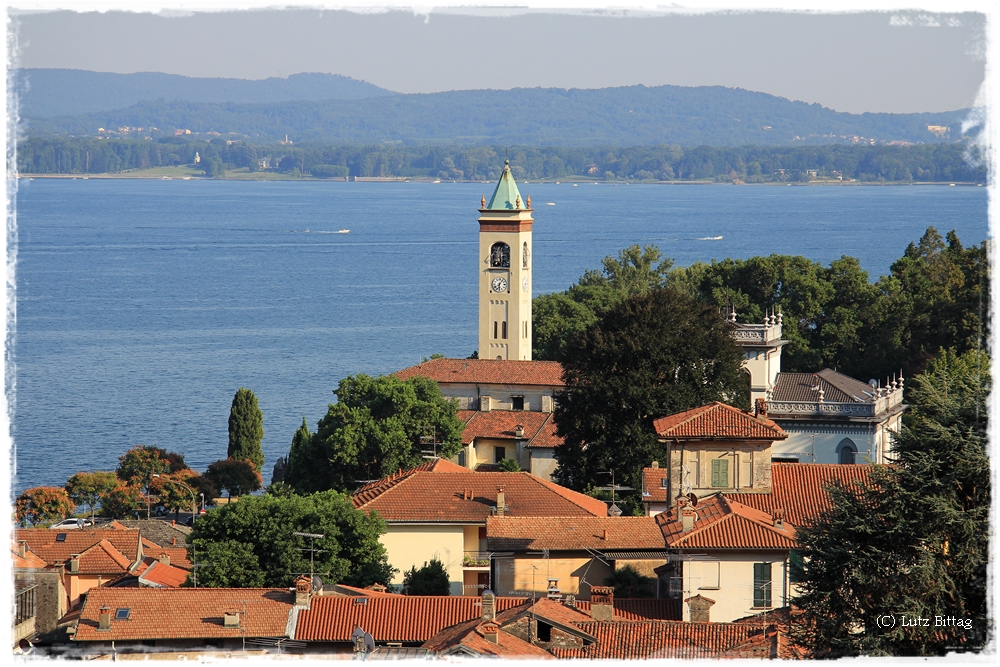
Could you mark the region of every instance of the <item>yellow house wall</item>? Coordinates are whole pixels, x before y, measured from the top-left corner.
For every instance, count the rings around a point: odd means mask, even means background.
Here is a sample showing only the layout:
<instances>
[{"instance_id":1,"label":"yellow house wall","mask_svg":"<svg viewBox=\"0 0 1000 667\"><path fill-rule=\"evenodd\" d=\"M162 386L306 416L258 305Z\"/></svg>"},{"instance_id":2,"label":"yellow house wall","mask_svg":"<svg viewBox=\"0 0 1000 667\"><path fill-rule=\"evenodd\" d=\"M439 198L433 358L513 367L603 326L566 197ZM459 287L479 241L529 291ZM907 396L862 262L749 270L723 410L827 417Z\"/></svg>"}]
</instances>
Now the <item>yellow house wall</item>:
<instances>
[{"instance_id":1,"label":"yellow house wall","mask_svg":"<svg viewBox=\"0 0 1000 667\"><path fill-rule=\"evenodd\" d=\"M788 580L787 552L716 552L683 563L683 600L698 595L714 600L715 604L710 608L710 621L715 622L728 622L755 614L762 613L768 609L753 607L754 563L772 562L771 579L771 609L775 609L786 605L791 595ZM682 605L685 620L690 621L690 608L686 603Z\"/></svg>"},{"instance_id":2,"label":"yellow house wall","mask_svg":"<svg viewBox=\"0 0 1000 667\"><path fill-rule=\"evenodd\" d=\"M443 563L448 575L451 595L462 595L464 579L462 565L465 547L465 526L460 524L452 525L398 524L388 523L387 532L380 536L380 541L385 546L389 563L398 570L391 583L395 586L402 586L404 574L413 567L419 568L434 557Z\"/></svg>"},{"instance_id":3,"label":"yellow house wall","mask_svg":"<svg viewBox=\"0 0 1000 667\"><path fill-rule=\"evenodd\" d=\"M699 497L720 491L771 492L771 472L772 442L729 442L722 444L708 442L690 442L683 445L674 445L671 449L671 489L674 494L693 492ZM728 460L728 484L724 487L712 487L712 462L716 459Z\"/></svg>"},{"instance_id":4,"label":"yellow house wall","mask_svg":"<svg viewBox=\"0 0 1000 667\"><path fill-rule=\"evenodd\" d=\"M495 560L496 573L495 592L499 595L532 594L543 597L547 594L548 578L558 578L558 585L563 595L573 594L582 600L590 600L590 585L605 585L605 579L611 576L611 568L598 560L587 556L544 559L540 556L516 556L507 558L499 558Z\"/></svg>"}]
</instances>

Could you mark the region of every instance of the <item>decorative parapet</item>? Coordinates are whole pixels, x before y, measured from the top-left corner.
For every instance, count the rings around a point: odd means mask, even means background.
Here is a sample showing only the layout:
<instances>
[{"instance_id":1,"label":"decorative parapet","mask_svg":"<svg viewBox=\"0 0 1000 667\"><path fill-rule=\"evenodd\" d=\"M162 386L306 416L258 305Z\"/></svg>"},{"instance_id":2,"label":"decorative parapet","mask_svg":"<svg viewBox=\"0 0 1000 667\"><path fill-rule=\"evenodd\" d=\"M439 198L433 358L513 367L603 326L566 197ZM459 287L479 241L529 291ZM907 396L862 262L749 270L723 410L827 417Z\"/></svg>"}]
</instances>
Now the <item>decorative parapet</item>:
<instances>
[{"instance_id":1,"label":"decorative parapet","mask_svg":"<svg viewBox=\"0 0 1000 667\"><path fill-rule=\"evenodd\" d=\"M824 401L808 402L767 401L768 415L783 415L806 416L815 415L833 417L874 417L882 415L902 404L903 396L903 391L901 387L888 391L884 389L880 390L880 394L871 402L866 403L856 402L828 402Z\"/></svg>"},{"instance_id":2,"label":"decorative parapet","mask_svg":"<svg viewBox=\"0 0 1000 667\"><path fill-rule=\"evenodd\" d=\"M736 322L736 313L733 309L727 318L733 326L732 336L737 344L750 345L764 345L781 340L782 330L782 313L778 312L765 317L762 324L744 324Z\"/></svg>"}]
</instances>

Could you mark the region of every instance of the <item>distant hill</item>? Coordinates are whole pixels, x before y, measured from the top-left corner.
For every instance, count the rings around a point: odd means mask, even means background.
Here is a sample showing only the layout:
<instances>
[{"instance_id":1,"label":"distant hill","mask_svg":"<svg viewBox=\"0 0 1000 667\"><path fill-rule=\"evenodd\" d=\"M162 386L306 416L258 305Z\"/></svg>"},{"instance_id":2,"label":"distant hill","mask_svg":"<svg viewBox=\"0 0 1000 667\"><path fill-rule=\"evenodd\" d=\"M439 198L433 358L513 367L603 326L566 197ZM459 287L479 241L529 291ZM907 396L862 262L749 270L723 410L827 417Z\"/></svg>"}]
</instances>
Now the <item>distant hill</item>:
<instances>
[{"instance_id":1,"label":"distant hill","mask_svg":"<svg viewBox=\"0 0 1000 667\"><path fill-rule=\"evenodd\" d=\"M647 145L665 144L730 146L853 143L859 140L925 142L957 139L964 111L915 114L852 114L836 112L817 104L795 102L763 93L721 87L635 86L599 89L526 89L457 91L429 94L400 94L349 100L303 101L260 104L213 104L172 101L145 101L125 109L28 121L24 127L29 136L94 136L99 128L152 127L171 135L175 129L243 135L254 141L277 140L287 135L296 142L363 143L513 144L542 146ZM928 125L954 128L949 139L928 131Z\"/></svg>"},{"instance_id":2,"label":"distant hill","mask_svg":"<svg viewBox=\"0 0 1000 667\"><path fill-rule=\"evenodd\" d=\"M19 112L22 117L43 118L111 110L132 106L142 101L159 99L207 103L272 103L307 100L358 99L396 94L372 84L339 75L312 73L295 74L285 78L274 77L262 80L247 80L227 78L197 78L150 72L123 74L67 69L32 69L15 70L15 84L19 93Z\"/></svg>"}]
</instances>

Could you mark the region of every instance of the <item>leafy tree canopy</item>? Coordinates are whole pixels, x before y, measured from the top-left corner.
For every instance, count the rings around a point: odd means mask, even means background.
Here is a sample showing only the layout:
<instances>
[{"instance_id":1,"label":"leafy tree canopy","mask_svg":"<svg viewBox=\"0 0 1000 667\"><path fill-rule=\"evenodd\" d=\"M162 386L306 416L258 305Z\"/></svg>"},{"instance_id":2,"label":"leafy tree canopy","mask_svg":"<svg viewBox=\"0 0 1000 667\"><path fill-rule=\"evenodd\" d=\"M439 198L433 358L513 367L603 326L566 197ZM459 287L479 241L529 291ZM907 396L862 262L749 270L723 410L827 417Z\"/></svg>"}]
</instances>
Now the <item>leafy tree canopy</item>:
<instances>
[{"instance_id":1,"label":"leafy tree canopy","mask_svg":"<svg viewBox=\"0 0 1000 667\"><path fill-rule=\"evenodd\" d=\"M462 425L457 418L455 403L443 397L437 384L426 377L415 377L404 381L394 376L373 377L360 374L342 379L335 393L339 402L330 405L315 434L310 434L305 421L294 436L284 481L302 494L331 488L347 492L355 490L363 480L378 479L400 469L407 469L423 462L422 451L431 447L426 439L433 438L437 443L437 455L450 458L460 450Z\"/></svg>"},{"instance_id":2,"label":"leafy tree canopy","mask_svg":"<svg viewBox=\"0 0 1000 667\"><path fill-rule=\"evenodd\" d=\"M405 595L450 595L450 587L448 575L442 562L436 558L432 558L429 562L425 561L424 565L418 569L414 566L404 574L403 591Z\"/></svg>"},{"instance_id":3,"label":"leafy tree canopy","mask_svg":"<svg viewBox=\"0 0 1000 667\"><path fill-rule=\"evenodd\" d=\"M749 384L741 368L742 358L718 309L672 289L657 289L628 298L615 306L578 338L563 360L566 389L561 393L554 418L564 444L555 450L558 466L555 475L559 482L579 490L608 481L600 473L615 468L618 480L639 489L639 472L649 461L660 458L661 447L652 425L654 419L719 400L745 408L749 407Z\"/></svg>"},{"instance_id":4,"label":"leafy tree canopy","mask_svg":"<svg viewBox=\"0 0 1000 667\"><path fill-rule=\"evenodd\" d=\"M206 514L195 522L189 541L193 557L196 549L199 561L212 564L199 570L199 584L214 587L290 586L298 575L310 572L310 554L307 548L314 547L314 572L326 582L363 586L390 581L394 570L388 565L385 549L377 538L385 529L385 523L376 515L369 515L354 508L349 497L333 491L327 491L306 496L243 496L238 503L226 505ZM325 535L311 544L309 539L295 536L294 531Z\"/></svg>"},{"instance_id":5,"label":"leafy tree canopy","mask_svg":"<svg viewBox=\"0 0 1000 667\"><path fill-rule=\"evenodd\" d=\"M236 460L250 460L258 473L262 471L264 460L261 443L264 436L263 421L263 414L259 407L257 398L251 389L241 388L236 393L233 400L228 424L229 440L227 454L228 458Z\"/></svg>"},{"instance_id":6,"label":"leafy tree canopy","mask_svg":"<svg viewBox=\"0 0 1000 667\"><path fill-rule=\"evenodd\" d=\"M72 514L74 506L65 489L58 487L42 487L29 488L18 496L15 502L15 518L22 526L43 524L61 520Z\"/></svg>"},{"instance_id":7,"label":"leafy tree canopy","mask_svg":"<svg viewBox=\"0 0 1000 667\"><path fill-rule=\"evenodd\" d=\"M93 514L97 505L103 496L110 492L118 485L120 481L115 472L78 472L69 478L65 487L68 496L76 505L87 505L89 513Z\"/></svg>"},{"instance_id":8,"label":"leafy tree canopy","mask_svg":"<svg viewBox=\"0 0 1000 667\"><path fill-rule=\"evenodd\" d=\"M262 488L262 479L260 475L255 469L253 463L247 460L221 459L210 464L204 476L216 487L226 491L230 497L234 495L239 496L243 493L250 493Z\"/></svg>"},{"instance_id":9,"label":"leafy tree canopy","mask_svg":"<svg viewBox=\"0 0 1000 667\"><path fill-rule=\"evenodd\" d=\"M119 465L116 471L118 478L124 482L138 485L144 489L148 489L154 474L166 474L187 468L181 455L166 451L158 447L141 445L136 445L119 458Z\"/></svg>"},{"instance_id":10,"label":"leafy tree canopy","mask_svg":"<svg viewBox=\"0 0 1000 667\"><path fill-rule=\"evenodd\" d=\"M985 646L991 625L987 607L987 569L989 554L990 464L987 452L987 397L991 387L988 358L983 353L942 351L929 363L926 372L911 379L912 410L894 441L895 464L873 470L871 486L832 487L833 509L799 532L803 560L799 596L794 602L803 612L794 630L794 638L816 657L867 655L942 655L954 648L976 650ZM911 623L914 618L932 619L928 627ZM934 618L960 619L936 626ZM904 626L903 615L912 621Z\"/></svg>"}]
</instances>

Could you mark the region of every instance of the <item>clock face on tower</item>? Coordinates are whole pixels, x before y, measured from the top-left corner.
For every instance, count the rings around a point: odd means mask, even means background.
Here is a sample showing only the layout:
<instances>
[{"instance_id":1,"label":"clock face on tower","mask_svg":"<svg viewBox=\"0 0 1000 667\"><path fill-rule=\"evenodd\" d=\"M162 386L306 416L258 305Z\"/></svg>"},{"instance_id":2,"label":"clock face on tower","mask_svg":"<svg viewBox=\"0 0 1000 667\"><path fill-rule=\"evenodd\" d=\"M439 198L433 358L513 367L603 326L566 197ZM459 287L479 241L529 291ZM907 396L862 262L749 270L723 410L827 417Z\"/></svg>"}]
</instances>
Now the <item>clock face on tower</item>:
<instances>
[{"instance_id":1,"label":"clock face on tower","mask_svg":"<svg viewBox=\"0 0 1000 667\"><path fill-rule=\"evenodd\" d=\"M497 277L499 278L494 278L491 284L493 292L506 292L508 287L507 280L502 277Z\"/></svg>"}]
</instances>

